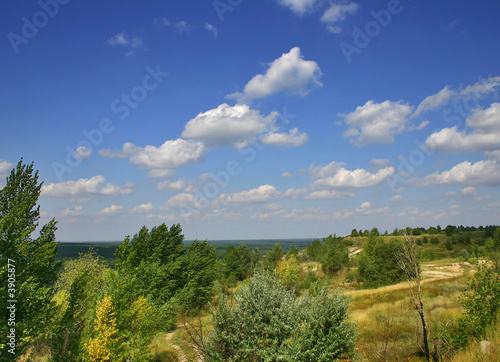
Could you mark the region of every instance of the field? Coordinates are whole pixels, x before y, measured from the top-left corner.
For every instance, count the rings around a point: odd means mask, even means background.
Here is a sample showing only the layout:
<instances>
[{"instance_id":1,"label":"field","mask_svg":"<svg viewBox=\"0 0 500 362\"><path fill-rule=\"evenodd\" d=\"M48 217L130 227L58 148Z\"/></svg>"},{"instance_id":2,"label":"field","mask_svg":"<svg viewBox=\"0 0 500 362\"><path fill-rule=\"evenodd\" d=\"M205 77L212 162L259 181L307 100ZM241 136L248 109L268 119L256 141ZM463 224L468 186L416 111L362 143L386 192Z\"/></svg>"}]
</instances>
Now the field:
<instances>
[{"instance_id":1,"label":"field","mask_svg":"<svg viewBox=\"0 0 500 362\"><path fill-rule=\"evenodd\" d=\"M331 288L340 288L351 298L350 309L350 318L357 322L358 331L357 354L360 361L425 361L418 342L421 338L421 326L419 317L412 304L407 282L371 289L358 289L356 283L339 283L332 279ZM448 351L442 344L441 337L449 322L462 313L460 298L466 282L473 275L474 265L453 258L421 263L423 280L422 289L430 342L432 350L437 349L441 361L459 362L472 361L491 361L500 359L500 330L494 329L489 334L490 344L473 343L465 350L454 356L447 355ZM165 361L201 361L184 326L180 324L177 328L166 336L162 335L155 340L155 350L169 356ZM201 319L202 325L209 326L210 315L206 314ZM189 323L197 324L200 320L190 320ZM489 346L485 351L484 345Z\"/></svg>"}]
</instances>

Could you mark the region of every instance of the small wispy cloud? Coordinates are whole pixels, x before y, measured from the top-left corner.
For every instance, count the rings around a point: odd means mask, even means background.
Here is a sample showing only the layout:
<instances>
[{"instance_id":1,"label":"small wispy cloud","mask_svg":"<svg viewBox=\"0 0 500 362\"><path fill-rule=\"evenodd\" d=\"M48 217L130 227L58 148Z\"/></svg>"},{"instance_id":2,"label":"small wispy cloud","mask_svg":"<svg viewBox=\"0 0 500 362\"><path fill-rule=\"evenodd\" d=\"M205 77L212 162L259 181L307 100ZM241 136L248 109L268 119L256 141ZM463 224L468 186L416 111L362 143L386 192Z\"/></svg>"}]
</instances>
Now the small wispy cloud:
<instances>
[{"instance_id":1,"label":"small wispy cloud","mask_svg":"<svg viewBox=\"0 0 500 362\"><path fill-rule=\"evenodd\" d=\"M218 35L218 32L216 28L212 24L206 23L204 27L205 29L213 33L215 39L217 39Z\"/></svg>"},{"instance_id":2,"label":"small wispy cloud","mask_svg":"<svg viewBox=\"0 0 500 362\"><path fill-rule=\"evenodd\" d=\"M127 35L124 31L116 34L107 40L106 43L111 46L118 46L124 48L128 50L124 53L125 56L129 56L134 54L136 49L140 48L143 44L143 38L137 35L131 36Z\"/></svg>"}]
</instances>

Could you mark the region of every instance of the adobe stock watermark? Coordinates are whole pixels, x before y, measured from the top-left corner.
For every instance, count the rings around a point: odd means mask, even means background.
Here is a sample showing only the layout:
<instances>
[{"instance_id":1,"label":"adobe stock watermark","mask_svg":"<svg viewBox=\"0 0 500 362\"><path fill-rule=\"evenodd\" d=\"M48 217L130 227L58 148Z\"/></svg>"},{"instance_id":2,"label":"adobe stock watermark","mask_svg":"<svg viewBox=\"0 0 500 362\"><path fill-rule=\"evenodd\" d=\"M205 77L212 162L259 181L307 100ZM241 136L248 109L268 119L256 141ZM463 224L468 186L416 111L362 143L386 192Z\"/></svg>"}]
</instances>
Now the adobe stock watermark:
<instances>
[{"instance_id":1,"label":"adobe stock watermark","mask_svg":"<svg viewBox=\"0 0 500 362\"><path fill-rule=\"evenodd\" d=\"M399 0L388 0L386 9L378 10L380 11L371 10L370 14L373 19L369 21L362 28L355 26L353 32L353 43L351 44L344 42L340 43L339 46L347 62L350 63L354 54L360 54L362 50L369 46L372 40L380 34L383 28L388 27L392 20L394 15L400 14L404 9Z\"/></svg>"},{"instance_id":2,"label":"adobe stock watermark","mask_svg":"<svg viewBox=\"0 0 500 362\"><path fill-rule=\"evenodd\" d=\"M15 260L9 258L7 261L7 317L8 315L7 324L8 327L7 332L7 339L8 353L15 355L16 347L16 306L17 302L16 297L16 271Z\"/></svg>"},{"instance_id":3,"label":"adobe stock watermark","mask_svg":"<svg viewBox=\"0 0 500 362\"><path fill-rule=\"evenodd\" d=\"M39 0L37 4L42 9L34 13L30 18L24 17L21 18L22 25L19 33L10 32L6 35L9 41L15 54L18 54L20 50L19 47L23 44L25 45L39 33L39 30L47 25L50 19L55 17L59 13L60 5L67 5L71 0Z\"/></svg>"},{"instance_id":4,"label":"adobe stock watermark","mask_svg":"<svg viewBox=\"0 0 500 362\"><path fill-rule=\"evenodd\" d=\"M99 122L96 128L90 130L82 129L83 139L77 143L74 149L68 145L65 148L67 152L64 163L58 162L52 162L51 166L59 181L63 182L63 174L70 173L81 164L83 157L78 157L78 150L83 148L90 154L94 147L98 147L104 140L104 135L112 133L116 127L115 123L112 118L104 117ZM168 76L168 72L162 72L158 63L154 69L149 66L145 68L146 74L143 78L141 84L135 86L128 92L113 100L110 105L110 111L120 120L125 120L130 114L132 110L136 109L141 102L145 101L149 93L158 87L164 80Z\"/></svg>"},{"instance_id":5,"label":"adobe stock watermark","mask_svg":"<svg viewBox=\"0 0 500 362\"><path fill-rule=\"evenodd\" d=\"M210 204L210 202L220 195L224 189L228 186L233 179L240 175L243 170L242 164L237 160L233 159L227 162L224 169L216 173L210 173L211 181L204 184L203 188L194 190L193 194L202 203L197 207L192 207L185 204L178 207L183 218L186 224L189 224L190 217L197 215ZM246 164L253 162L256 158L258 154L266 148L263 144L256 140L246 148L238 149L238 153L244 158ZM276 118L272 125L272 129L284 125L288 125L289 120L298 117L294 114L288 113L287 108L283 106L283 111L277 114ZM268 127L267 131L271 131Z\"/></svg>"},{"instance_id":6,"label":"adobe stock watermark","mask_svg":"<svg viewBox=\"0 0 500 362\"><path fill-rule=\"evenodd\" d=\"M244 1L242 0L214 0L212 4L220 20L220 21L224 21L224 14L229 11L229 12L233 12L237 6L242 5L240 4Z\"/></svg>"},{"instance_id":7,"label":"adobe stock watermark","mask_svg":"<svg viewBox=\"0 0 500 362\"><path fill-rule=\"evenodd\" d=\"M224 169L216 173L210 173L211 181L205 183L202 189L194 189L193 194L197 199L201 201L200 205L192 207L185 204L179 206L180 214L183 218L186 224L190 224L190 218L198 214L210 204L210 202L220 195L225 188L229 185L232 180L242 173L243 169L242 164L237 160L233 159L227 162ZM238 150L239 154L245 157L246 164L247 163L253 162L257 156L258 153L265 149L265 146L257 141L256 141L248 147Z\"/></svg>"}]
</instances>

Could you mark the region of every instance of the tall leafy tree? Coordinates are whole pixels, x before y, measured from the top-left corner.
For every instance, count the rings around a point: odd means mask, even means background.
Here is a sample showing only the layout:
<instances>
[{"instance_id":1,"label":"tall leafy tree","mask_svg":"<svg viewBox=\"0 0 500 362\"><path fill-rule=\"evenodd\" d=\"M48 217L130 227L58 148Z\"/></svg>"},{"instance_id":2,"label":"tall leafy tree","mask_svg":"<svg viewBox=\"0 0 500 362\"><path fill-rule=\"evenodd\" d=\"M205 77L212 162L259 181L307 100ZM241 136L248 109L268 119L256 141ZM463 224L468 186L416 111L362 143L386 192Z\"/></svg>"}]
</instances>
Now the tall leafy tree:
<instances>
[{"instance_id":1,"label":"tall leafy tree","mask_svg":"<svg viewBox=\"0 0 500 362\"><path fill-rule=\"evenodd\" d=\"M145 226L131 239L127 236L115 253L115 265L118 272L129 274L135 281L137 295L149 295L155 303L159 305L164 303L174 296L176 291L182 288L184 283L183 272L184 238L180 224L174 225L169 229L164 223L149 231Z\"/></svg>"},{"instance_id":2,"label":"tall leafy tree","mask_svg":"<svg viewBox=\"0 0 500 362\"><path fill-rule=\"evenodd\" d=\"M25 165L21 159L7 178L6 184L0 191L0 281L0 308L1 312L0 333L0 346L3 355L6 348L7 329L15 328L16 342L16 355L20 355L29 343L47 329L52 307L51 301L53 294L51 287L55 280L61 264L54 259L57 253L57 244L55 234L57 222L53 219L39 229L39 236L35 238L31 236L39 226L40 208L37 204L40 195L42 184L38 182L38 171L34 171L33 164ZM7 308L7 299L18 300L15 304L15 326L8 326L7 321L11 314ZM12 288L7 285L8 276L13 276L14 282ZM12 298L5 298L8 294L8 289L15 289Z\"/></svg>"}]
</instances>

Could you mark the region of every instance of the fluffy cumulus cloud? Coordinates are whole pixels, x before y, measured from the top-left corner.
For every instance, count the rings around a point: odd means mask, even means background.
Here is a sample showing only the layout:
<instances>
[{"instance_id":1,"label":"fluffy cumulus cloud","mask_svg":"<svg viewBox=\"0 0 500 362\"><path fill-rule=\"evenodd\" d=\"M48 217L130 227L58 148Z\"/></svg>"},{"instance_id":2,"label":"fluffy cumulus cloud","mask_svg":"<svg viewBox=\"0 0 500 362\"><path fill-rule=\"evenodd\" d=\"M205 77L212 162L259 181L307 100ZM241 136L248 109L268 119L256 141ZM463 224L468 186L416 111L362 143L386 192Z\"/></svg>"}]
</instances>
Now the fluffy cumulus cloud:
<instances>
[{"instance_id":1,"label":"fluffy cumulus cloud","mask_svg":"<svg viewBox=\"0 0 500 362\"><path fill-rule=\"evenodd\" d=\"M109 216L115 215L120 213L123 212L124 208L122 206L116 205L112 205L101 210L98 214L102 215Z\"/></svg>"},{"instance_id":2,"label":"fluffy cumulus cloud","mask_svg":"<svg viewBox=\"0 0 500 362\"><path fill-rule=\"evenodd\" d=\"M496 186L500 185L500 166L495 160L483 160L475 163L465 161L442 173L436 172L421 179L412 181L415 184L419 186L446 185L462 184L472 186Z\"/></svg>"},{"instance_id":3,"label":"fluffy cumulus cloud","mask_svg":"<svg viewBox=\"0 0 500 362\"><path fill-rule=\"evenodd\" d=\"M150 145L143 147L136 146L130 142L125 143L121 152L105 150L101 150L100 153L102 156L114 158L128 157L131 164L133 164L141 168L151 170L150 177L166 177L171 175L175 169L182 165L190 163L200 159L203 155L204 147L203 143L190 140L179 139L173 140L169 140L158 147Z\"/></svg>"},{"instance_id":4,"label":"fluffy cumulus cloud","mask_svg":"<svg viewBox=\"0 0 500 362\"><path fill-rule=\"evenodd\" d=\"M280 146L295 147L304 145L307 141L308 137L306 133L301 133L297 128L293 128L287 133L277 133L271 132L260 136L260 141L264 144L276 146Z\"/></svg>"},{"instance_id":5,"label":"fluffy cumulus cloud","mask_svg":"<svg viewBox=\"0 0 500 362\"><path fill-rule=\"evenodd\" d=\"M1 182L8 175L10 171L14 166L14 164L7 161L3 159L0 159L0 178L2 179Z\"/></svg>"},{"instance_id":6,"label":"fluffy cumulus cloud","mask_svg":"<svg viewBox=\"0 0 500 362\"><path fill-rule=\"evenodd\" d=\"M371 215L384 214L390 211L388 207L377 208L373 208L371 203L369 202L364 202L357 208L355 210L356 213L362 215Z\"/></svg>"},{"instance_id":7,"label":"fluffy cumulus cloud","mask_svg":"<svg viewBox=\"0 0 500 362\"><path fill-rule=\"evenodd\" d=\"M351 142L358 146L383 143L393 143L395 135L399 134L406 130L412 128L408 118L412 111L412 107L401 102L393 102L388 100L381 103L376 103L373 99L358 107L354 112L338 115L344 118L344 122L348 127L343 136L352 138Z\"/></svg>"},{"instance_id":8,"label":"fluffy cumulus cloud","mask_svg":"<svg viewBox=\"0 0 500 362\"><path fill-rule=\"evenodd\" d=\"M219 199L231 203L243 203L260 202L264 202L280 197L281 193L276 190L275 186L271 185L262 185L257 188L242 191L229 194L223 194L219 196Z\"/></svg>"},{"instance_id":9,"label":"fluffy cumulus cloud","mask_svg":"<svg viewBox=\"0 0 500 362\"><path fill-rule=\"evenodd\" d=\"M335 33L341 33L341 28L336 24L344 20L345 20L347 14L352 15L356 13L359 8L359 4L353 2L346 4L331 4L329 8L325 11L321 19L322 22L326 23L329 31Z\"/></svg>"},{"instance_id":10,"label":"fluffy cumulus cloud","mask_svg":"<svg viewBox=\"0 0 500 362\"><path fill-rule=\"evenodd\" d=\"M74 157L78 159L85 159L90 157L92 152L91 149L90 149L85 146L81 146L77 148L75 152Z\"/></svg>"},{"instance_id":11,"label":"fluffy cumulus cloud","mask_svg":"<svg viewBox=\"0 0 500 362\"><path fill-rule=\"evenodd\" d=\"M199 141L210 147L219 146L234 146L239 148L246 147L249 143L253 142L258 134L272 127L273 122L278 113L272 112L267 117L262 116L258 110L252 110L248 105L242 104L231 106L225 103L220 105L216 108L199 114L187 123L182 134L182 137Z\"/></svg>"},{"instance_id":12,"label":"fluffy cumulus cloud","mask_svg":"<svg viewBox=\"0 0 500 362\"><path fill-rule=\"evenodd\" d=\"M202 209L207 206L206 201L192 194L188 193L180 193L170 198L164 205L168 208L178 208L182 210L198 209L198 210Z\"/></svg>"},{"instance_id":13,"label":"fluffy cumulus cloud","mask_svg":"<svg viewBox=\"0 0 500 362\"><path fill-rule=\"evenodd\" d=\"M278 0L279 3L290 8L293 12L300 15L304 14L312 9L317 0Z\"/></svg>"},{"instance_id":14,"label":"fluffy cumulus cloud","mask_svg":"<svg viewBox=\"0 0 500 362\"><path fill-rule=\"evenodd\" d=\"M381 183L387 179L395 171L393 167L386 167L379 170L375 173L372 173L364 169L348 170L343 167L344 163L339 163L335 161L326 166L311 166L308 171L310 177L313 181L311 186L314 188L325 188L323 187L334 188L338 187L345 188L361 188L373 186Z\"/></svg>"},{"instance_id":15,"label":"fluffy cumulus cloud","mask_svg":"<svg viewBox=\"0 0 500 362\"><path fill-rule=\"evenodd\" d=\"M132 209L132 212L137 213L144 213L151 212L154 208L151 202L147 204L142 204L137 206Z\"/></svg>"},{"instance_id":16,"label":"fluffy cumulus cloud","mask_svg":"<svg viewBox=\"0 0 500 362\"><path fill-rule=\"evenodd\" d=\"M266 97L281 91L285 91L291 94L306 96L312 90L322 86L321 79L322 73L318 64L314 61L308 60L304 60L299 47L295 47L272 62L265 74L259 74L253 77L245 86L243 93L234 93L227 96L230 98L235 98L242 102L254 99Z\"/></svg>"},{"instance_id":17,"label":"fluffy cumulus cloud","mask_svg":"<svg viewBox=\"0 0 500 362\"><path fill-rule=\"evenodd\" d=\"M500 150L500 103L492 103L488 109L477 109L467 118L466 123L472 130L471 132L465 131L459 131L457 127L445 128L430 135L426 141L426 147L435 150L443 152L456 152L460 151L471 152L493 151Z\"/></svg>"},{"instance_id":18,"label":"fluffy cumulus cloud","mask_svg":"<svg viewBox=\"0 0 500 362\"><path fill-rule=\"evenodd\" d=\"M73 208L68 208L62 211L61 214L62 217L74 217L79 216L83 214L83 207L81 206L76 206Z\"/></svg>"},{"instance_id":19,"label":"fluffy cumulus cloud","mask_svg":"<svg viewBox=\"0 0 500 362\"><path fill-rule=\"evenodd\" d=\"M51 183L42 186L41 193L42 196L51 197L86 197L95 195L114 196L133 193L133 184L127 184L123 187L109 183L105 184L105 178L99 175L88 179L80 179L76 181L69 181L57 183Z\"/></svg>"}]
</instances>

